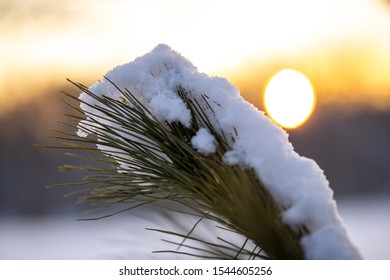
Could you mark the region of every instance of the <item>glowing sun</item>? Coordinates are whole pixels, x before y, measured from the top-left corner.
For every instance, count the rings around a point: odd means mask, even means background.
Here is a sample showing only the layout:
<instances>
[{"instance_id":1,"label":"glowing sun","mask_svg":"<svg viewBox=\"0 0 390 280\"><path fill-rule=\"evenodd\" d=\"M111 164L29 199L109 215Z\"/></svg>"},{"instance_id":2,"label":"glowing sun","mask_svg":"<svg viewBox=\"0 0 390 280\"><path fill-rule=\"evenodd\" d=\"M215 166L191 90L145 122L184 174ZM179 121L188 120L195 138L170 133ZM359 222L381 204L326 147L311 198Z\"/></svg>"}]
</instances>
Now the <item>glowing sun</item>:
<instances>
[{"instance_id":1,"label":"glowing sun","mask_svg":"<svg viewBox=\"0 0 390 280\"><path fill-rule=\"evenodd\" d=\"M290 69L283 69L277 73L270 79L265 88L264 99L265 108L268 115L278 124L286 128L295 128L305 122L311 114L315 105L315 93L312 85L308 78L298 71Z\"/></svg>"}]
</instances>

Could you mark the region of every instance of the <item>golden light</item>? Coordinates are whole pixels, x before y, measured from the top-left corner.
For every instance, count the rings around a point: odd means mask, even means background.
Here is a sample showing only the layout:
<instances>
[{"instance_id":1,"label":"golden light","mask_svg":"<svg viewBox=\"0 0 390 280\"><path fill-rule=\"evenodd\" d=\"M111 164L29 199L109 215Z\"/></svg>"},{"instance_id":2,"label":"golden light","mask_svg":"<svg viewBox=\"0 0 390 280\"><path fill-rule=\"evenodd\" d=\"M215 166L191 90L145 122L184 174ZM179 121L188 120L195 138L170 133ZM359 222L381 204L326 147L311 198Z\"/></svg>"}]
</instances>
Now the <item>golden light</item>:
<instances>
[{"instance_id":1,"label":"golden light","mask_svg":"<svg viewBox=\"0 0 390 280\"><path fill-rule=\"evenodd\" d=\"M266 86L264 96L264 102L266 111L273 120L280 125L286 128L296 128L305 122L311 114L315 105L315 95L313 87L308 78L298 71L291 69L283 69L274 75L269 81Z\"/></svg>"},{"instance_id":2,"label":"golden light","mask_svg":"<svg viewBox=\"0 0 390 280\"><path fill-rule=\"evenodd\" d=\"M62 82L68 77L83 82L97 80L109 69L132 60L149 51L158 44L165 43L189 59L200 71L212 75L226 77L235 84L240 83L249 89L244 92L251 98L259 93L259 75L278 65L290 65L302 69L309 69L311 77L315 78L318 92L327 92L320 99L325 102L340 102L342 93L345 100L359 99L387 109L389 90L388 67L390 60L390 38L389 34L390 18L387 11L375 1L363 0L354 2L353 12L347 0L318 1L300 0L261 1L245 0L239 1L209 0L185 1L170 0L162 1L155 0L133 1L114 0L110 1L76 0L62 1L60 5L53 5L47 0L22 1L12 0L13 5L4 5L0 24L0 116L26 98L37 99L31 90L32 86L39 88L44 84L53 87ZM79 12L89 9L89 13ZM360 89L357 96L355 88Z\"/></svg>"}]
</instances>

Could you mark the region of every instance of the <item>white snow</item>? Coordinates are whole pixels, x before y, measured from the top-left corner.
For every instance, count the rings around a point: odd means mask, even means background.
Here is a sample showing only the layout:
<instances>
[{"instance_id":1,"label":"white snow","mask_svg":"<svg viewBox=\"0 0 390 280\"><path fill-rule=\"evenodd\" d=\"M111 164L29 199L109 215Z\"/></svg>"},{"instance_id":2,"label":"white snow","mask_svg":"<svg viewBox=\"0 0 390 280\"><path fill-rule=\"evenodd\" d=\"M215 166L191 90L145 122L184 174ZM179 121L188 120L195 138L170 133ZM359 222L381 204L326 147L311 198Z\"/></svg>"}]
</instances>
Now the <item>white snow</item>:
<instances>
[{"instance_id":1,"label":"white snow","mask_svg":"<svg viewBox=\"0 0 390 280\"><path fill-rule=\"evenodd\" d=\"M191 140L191 145L201 154L206 155L210 154L215 153L217 146L217 144L214 136L205 128L200 128L198 132L196 134Z\"/></svg>"},{"instance_id":2,"label":"white snow","mask_svg":"<svg viewBox=\"0 0 390 280\"><path fill-rule=\"evenodd\" d=\"M165 45L159 45L149 53L129 63L117 67L107 73L106 77L122 89L127 89L144 103L159 120L171 122L177 121L186 126L191 125L191 113L176 92L179 87L184 88L191 98L201 101L201 95L206 94L214 112L208 116L218 132L221 129L230 141L231 149L224 156L224 161L229 164L252 168L279 205L285 210L282 214L283 220L294 229L303 226L309 229L310 234L301 240L307 258L319 259L358 259L361 255L349 240L338 212L329 183L320 168L313 160L302 157L295 152L286 132L276 125L261 112L241 97L238 88L225 79L214 77L201 73L186 59ZM215 151L215 143L211 134L207 131L201 129L191 142L192 146L201 154L207 154ZM109 81L103 80L90 87L91 91L98 95L107 95L118 100L121 94ZM90 104L96 103L87 94L81 94L80 98ZM82 110L95 112L82 103ZM78 135L83 135L84 131L81 127Z\"/></svg>"},{"instance_id":3,"label":"white snow","mask_svg":"<svg viewBox=\"0 0 390 280\"><path fill-rule=\"evenodd\" d=\"M184 78L197 70L189 61L174 52L168 47L164 45L159 45L151 52L127 64L121 65L106 73L105 77L114 83L122 89L127 89L138 98L146 102L154 115L161 120L165 120L170 122L179 121L185 126L189 126L191 122L191 118L190 111L176 93L177 87ZM105 95L118 100L122 94L106 79L91 86L89 90L98 95ZM81 94L80 99L91 105L96 104L96 100L86 94ZM83 102L80 107L85 111L96 112Z\"/></svg>"},{"instance_id":4,"label":"white snow","mask_svg":"<svg viewBox=\"0 0 390 280\"><path fill-rule=\"evenodd\" d=\"M187 127L191 124L191 117L189 109L185 105L181 99L179 99L171 93L166 94L162 93L162 94L157 93L150 101L149 105L151 109L154 114L154 116L161 120L165 120L169 122L175 122L175 121L183 123Z\"/></svg>"}]
</instances>

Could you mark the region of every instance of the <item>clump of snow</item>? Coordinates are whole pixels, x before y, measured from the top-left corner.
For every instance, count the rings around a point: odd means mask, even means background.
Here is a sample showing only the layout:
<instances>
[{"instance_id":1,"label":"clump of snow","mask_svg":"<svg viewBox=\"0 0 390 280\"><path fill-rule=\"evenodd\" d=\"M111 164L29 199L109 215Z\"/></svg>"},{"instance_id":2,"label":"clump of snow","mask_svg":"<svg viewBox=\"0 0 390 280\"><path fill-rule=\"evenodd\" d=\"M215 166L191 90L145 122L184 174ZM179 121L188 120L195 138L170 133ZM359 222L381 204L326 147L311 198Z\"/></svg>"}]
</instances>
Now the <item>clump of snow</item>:
<instances>
[{"instance_id":1,"label":"clump of snow","mask_svg":"<svg viewBox=\"0 0 390 280\"><path fill-rule=\"evenodd\" d=\"M198 70L187 60L175 52L165 45L159 45L151 52L142 57L136 59L132 62L122 65L116 67L104 76L109 80L104 80L93 85L88 89L96 95L104 95L118 100L121 96L120 92L113 84L122 89L127 89L139 99L144 101L147 104L151 111L159 120L171 122L177 121L188 127L191 123L191 113L183 101L176 93L177 88L185 78ZM88 105L96 105L97 101L86 94L81 94L80 99L86 103L81 103L80 108L91 113L98 113Z\"/></svg>"},{"instance_id":2,"label":"clump of snow","mask_svg":"<svg viewBox=\"0 0 390 280\"><path fill-rule=\"evenodd\" d=\"M359 259L360 255L357 254L356 250L352 250L350 243L345 233L344 228L340 227L335 225L331 225L325 226L307 235L302 238L301 243L305 252L307 259L319 260L324 259L342 259L346 260L355 259Z\"/></svg>"},{"instance_id":3,"label":"clump of snow","mask_svg":"<svg viewBox=\"0 0 390 280\"><path fill-rule=\"evenodd\" d=\"M165 93L157 94L151 99L149 104L152 111L157 119L170 122L181 122L184 126L189 127L191 123L191 114L189 110L185 105L181 99L174 95L173 91L172 93Z\"/></svg>"},{"instance_id":4,"label":"clump of snow","mask_svg":"<svg viewBox=\"0 0 390 280\"><path fill-rule=\"evenodd\" d=\"M210 154L215 153L217 146L217 144L214 136L205 128L200 128L198 132L196 134L191 140L191 145L201 154L206 155Z\"/></svg>"},{"instance_id":5,"label":"clump of snow","mask_svg":"<svg viewBox=\"0 0 390 280\"><path fill-rule=\"evenodd\" d=\"M333 199L333 193L323 172L313 160L302 157L295 152L286 132L275 124L260 111L241 97L238 88L225 79L202 74L185 58L165 45L159 45L149 53L127 64L118 66L106 74L106 77L121 89L127 89L146 105L159 120L171 122L180 122L185 126L190 126L192 121L189 109L177 93L177 88L183 88L193 99L200 100L202 95L206 94L213 113L207 117L217 130L224 132L231 148L222 159L228 164L252 168L282 209L286 209L282 214L282 220L294 229L304 226L311 232L300 241L307 258L314 259L360 259L360 254L349 240ZM191 141L191 145L201 154L213 153L216 148L215 138L205 129L200 129ZM106 95L115 99L121 98L121 94L107 79L90 86L90 91L98 95ZM81 109L92 114L96 112L86 104L92 105L97 102L86 94L81 94L80 99L86 102L81 104ZM80 128L79 135L83 136L88 132ZM109 121L102 118L102 122Z\"/></svg>"}]
</instances>

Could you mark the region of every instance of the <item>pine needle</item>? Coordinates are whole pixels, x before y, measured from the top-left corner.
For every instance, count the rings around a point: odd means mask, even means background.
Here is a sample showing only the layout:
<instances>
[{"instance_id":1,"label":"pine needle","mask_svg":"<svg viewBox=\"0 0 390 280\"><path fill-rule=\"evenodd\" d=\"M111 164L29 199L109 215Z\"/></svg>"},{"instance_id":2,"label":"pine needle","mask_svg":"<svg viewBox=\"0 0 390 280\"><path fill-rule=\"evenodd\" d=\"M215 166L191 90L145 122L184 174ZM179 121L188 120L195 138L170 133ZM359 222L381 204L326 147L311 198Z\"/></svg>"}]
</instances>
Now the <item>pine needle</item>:
<instances>
[{"instance_id":1,"label":"pine needle","mask_svg":"<svg viewBox=\"0 0 390 280\"><path fill-rule=\"evenodd\" d=\"M179 122L163 122L158 120L139 99L127 90L121 90L111 82L122 95L118 101L107 96L97 96L84 86L70 81L77 88L97 102L94 104L87 104L90 111L83 111L69 103L75 101L85 102L68 93L64 94L70 101L63 102L75 110L75 114L67 115L72 119L68 124L71 128L78 129L89 135L86 139L65 131L52 131L57 134L52 138L63 142L63 149L77 150L91 154L93 156L81 156L84 160L101 164L97 166L62 166L61 171L82 171L90 174L83 179L88 185L88 194L79 198L80 202L107 206L125 205L122 210L99 217L104 218L148 204L155 204L161 201L179 202L201 217L186 234L163 231L159 232L183 237L182 242L177 243L179 248L196 249L183 243L190 239L196 226L204 219L214 221L221 227L240 234L245 237L245 242L239 246L235 246L229 241L223 240L227 247L219 247L212 243L198 239L198 241L209 246L208 252L199 247L199 253L179 253L205 258L209 255L218 258L228 258L235 259L245 255L247 259L259 257L274 259L300 259L304 257L299 241L306 229L295 231L281 221L281 210L250 168L246 169L224 163L222 157L236 139L229 139L209 118L218 104L210 104L206 94L195 100L184 88L177 88L177 93L191 111L192 119L191 127L187 127ZM190 141L200 128L206 128L216 137L217 147L216 152L206 156L199 153L191 146ZM250 240L256 247L249 251L245 249ZM81 113L85 113L88 117L85 124ZM226 253L227 249L235 251L231 254ZM261 256L256 250L266 253ZM132 203L131 208L124 204Z\"/></svg>"}]
</instances>

